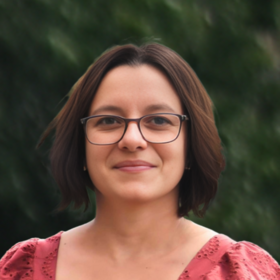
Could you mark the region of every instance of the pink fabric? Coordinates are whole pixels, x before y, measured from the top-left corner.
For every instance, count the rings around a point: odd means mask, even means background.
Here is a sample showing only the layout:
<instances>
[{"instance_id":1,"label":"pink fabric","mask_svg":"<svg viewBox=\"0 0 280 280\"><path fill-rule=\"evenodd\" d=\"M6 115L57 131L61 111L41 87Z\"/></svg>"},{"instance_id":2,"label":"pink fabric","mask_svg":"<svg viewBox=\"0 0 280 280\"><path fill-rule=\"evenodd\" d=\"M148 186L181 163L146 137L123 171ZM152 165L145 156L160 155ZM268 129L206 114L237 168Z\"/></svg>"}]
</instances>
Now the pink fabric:
<instances>
[{"instance_id":1,"label":"pink fabric","mask_svg":"<svg viewBox=\"0 0 280 280\"><path fill-rule=\"evenodd\" d=\"M280 279L280 268L276 261L265 251L256 245L249 242L236 242L224 235L219 234L212 238L197 254L192 260L177 280L189 279L187 280L200 279L208 280L211 279L230 279L234 280L241 279L250 279L254 280L265 279ZM22 242L18 243L9 250L0 261L0 279L19 280L38 280L55 279L57 255L60 240L61 232L51 237L44 240L35 238Z\"/></svg>"}]
</instances>

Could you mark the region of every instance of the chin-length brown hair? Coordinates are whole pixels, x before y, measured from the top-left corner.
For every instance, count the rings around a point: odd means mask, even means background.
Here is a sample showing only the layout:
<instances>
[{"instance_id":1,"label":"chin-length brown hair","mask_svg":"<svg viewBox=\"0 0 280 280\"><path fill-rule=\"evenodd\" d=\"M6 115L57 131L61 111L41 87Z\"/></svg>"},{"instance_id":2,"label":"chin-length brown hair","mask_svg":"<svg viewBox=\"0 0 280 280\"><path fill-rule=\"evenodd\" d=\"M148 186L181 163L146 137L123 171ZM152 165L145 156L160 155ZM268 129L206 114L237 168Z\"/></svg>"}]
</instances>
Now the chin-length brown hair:
<instances>
[{"instance_id":1,"label":"chin-length brown hair","mask_svg":"<svg viewBox=\"0 0 280 280\"><path fill-rule=\"evenodd\" d=\"M186 162L190 169L185 171L181 179L179 187L178 216L186 216L191 210L198 216L203 216L210 202L216 194L219 176L225 165L224 158L222 154L221 142L215 124L211 100L192 68L176 53L163 45L153 43L140 46L131 45L117 46L110 49L101 55L88 69L85 73L72 88L68 101L59 113L50 124L44 133L39 144L43 142L52 129L55 129L55 139L50 153L51 167L53 175L62 193L61 209L65 208L73 201L76 208L89 205L89 196L86 188L95 189L87 173L83 169L85 158L85 135L79 119L87 116L91 105L101 81L108 71L120 65L129 65L134 67L144 64L150 65L162 71L169 79L180 99L185 112L189 118L187 125L187 154Z\"/></svg>"}]
</instances>

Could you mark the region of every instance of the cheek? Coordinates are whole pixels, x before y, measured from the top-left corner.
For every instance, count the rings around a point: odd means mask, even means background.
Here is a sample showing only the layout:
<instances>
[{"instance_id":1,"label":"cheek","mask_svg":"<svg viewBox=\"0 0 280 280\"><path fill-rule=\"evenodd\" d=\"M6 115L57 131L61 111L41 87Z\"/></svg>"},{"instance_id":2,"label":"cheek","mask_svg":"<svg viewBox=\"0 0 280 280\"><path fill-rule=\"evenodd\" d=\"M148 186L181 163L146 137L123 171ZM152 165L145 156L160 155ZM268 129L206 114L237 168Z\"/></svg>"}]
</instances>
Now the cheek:
<instances>
[{"instance_id":1,"label":"cheek","mask_svg":"<svg viewBox=\"0 0 280 280\"><path fill-rule=\"evenodd\" d=\"M106 159L109 152L107 150L110 148L105 146L101 147L87 143L86 144L86 148L85 152L86 158L86 166L91 180L95 186L97 186L104 171L104 167L106 163Z\"/></svg>"},{"instance_id":2,"label":"cheek","mask_svg":"<svg viewBox=\"0 0 280 280\"><path fill-rule=\"evenodd\" d=\"M185 161L186 155L186 141L184 141L184 137L178 137L178 139L170 144L166 144L166 146L162 147L161 153L163 162L164 173L167 177L172 176L173 178L173 176L177 178L177 180L180 180L183 174L185 168L186 160Z\"/></svg>"}]
</instances>

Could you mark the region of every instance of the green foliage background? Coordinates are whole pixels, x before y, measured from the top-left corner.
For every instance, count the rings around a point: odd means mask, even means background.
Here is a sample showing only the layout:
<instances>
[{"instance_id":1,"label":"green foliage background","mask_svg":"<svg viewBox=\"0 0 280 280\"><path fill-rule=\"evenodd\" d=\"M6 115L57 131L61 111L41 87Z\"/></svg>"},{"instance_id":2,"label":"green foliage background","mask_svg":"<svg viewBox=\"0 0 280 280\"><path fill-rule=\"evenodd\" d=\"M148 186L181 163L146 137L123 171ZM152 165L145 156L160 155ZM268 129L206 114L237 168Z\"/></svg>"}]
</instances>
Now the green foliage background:
<instances>
[{"instance_id":1,"label":"green foliage background","mask_svg":"<svg viewBox=\"0 0 280 280\"><path fill-rule=\"evenodd\" d=\"M112 1L90 0L77 1L71 0L0 0L0 42L1 60L0 83L0 185L1 237L0 256L16 242L35 236L46 237L89 220L94 214L94 209L87 213L68 211L58 214L52 212L59 200L58 191L50 174L47 155L52 139L48 140L42 149L36 151L35 147L40 135L65 102L64 98L72 86L97 56L112 45L153 41L164 44L175 50L190 63L204 84L215 104L216 121L223 143L227 160L227 167L221 178L219 194L204 219L192 218L197 222L238 240L249 240L266 249L279 261L280 257L280 185L280 112L278 108L280 103L280 84L279 80L280 64L280 2L276 0L267 1L263 0L232 1L216 0L116 0Z\"/></svg>"}]
</instances>

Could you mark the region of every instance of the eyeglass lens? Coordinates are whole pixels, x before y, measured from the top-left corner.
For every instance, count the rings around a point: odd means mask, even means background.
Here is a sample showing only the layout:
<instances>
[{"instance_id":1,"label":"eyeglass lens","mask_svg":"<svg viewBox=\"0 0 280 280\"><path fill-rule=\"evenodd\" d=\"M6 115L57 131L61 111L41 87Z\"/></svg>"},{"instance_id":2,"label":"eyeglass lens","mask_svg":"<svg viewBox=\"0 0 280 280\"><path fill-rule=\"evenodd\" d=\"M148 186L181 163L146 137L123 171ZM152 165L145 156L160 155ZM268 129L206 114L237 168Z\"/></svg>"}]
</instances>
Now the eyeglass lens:
<instances>
[{"instance_id":1,"label":"eyeglass lens","mask_svg":"<svg viewBox=\"0 0 280 280\"><path fill-rule=\"evenodd\" d=\"M163 114L159 114L155 115L148 115L140 120L140 128L142 135L148 142L161 143L172 141L177 137L180 129L181 122L179 117L175 115ZM86 127L86 134L89 141L94 144L112 144L118 142L122 137L125 131L126 121L120 117L107 115L102 116L94 117L87 120Z\"/></svg>"}]
</instances>

